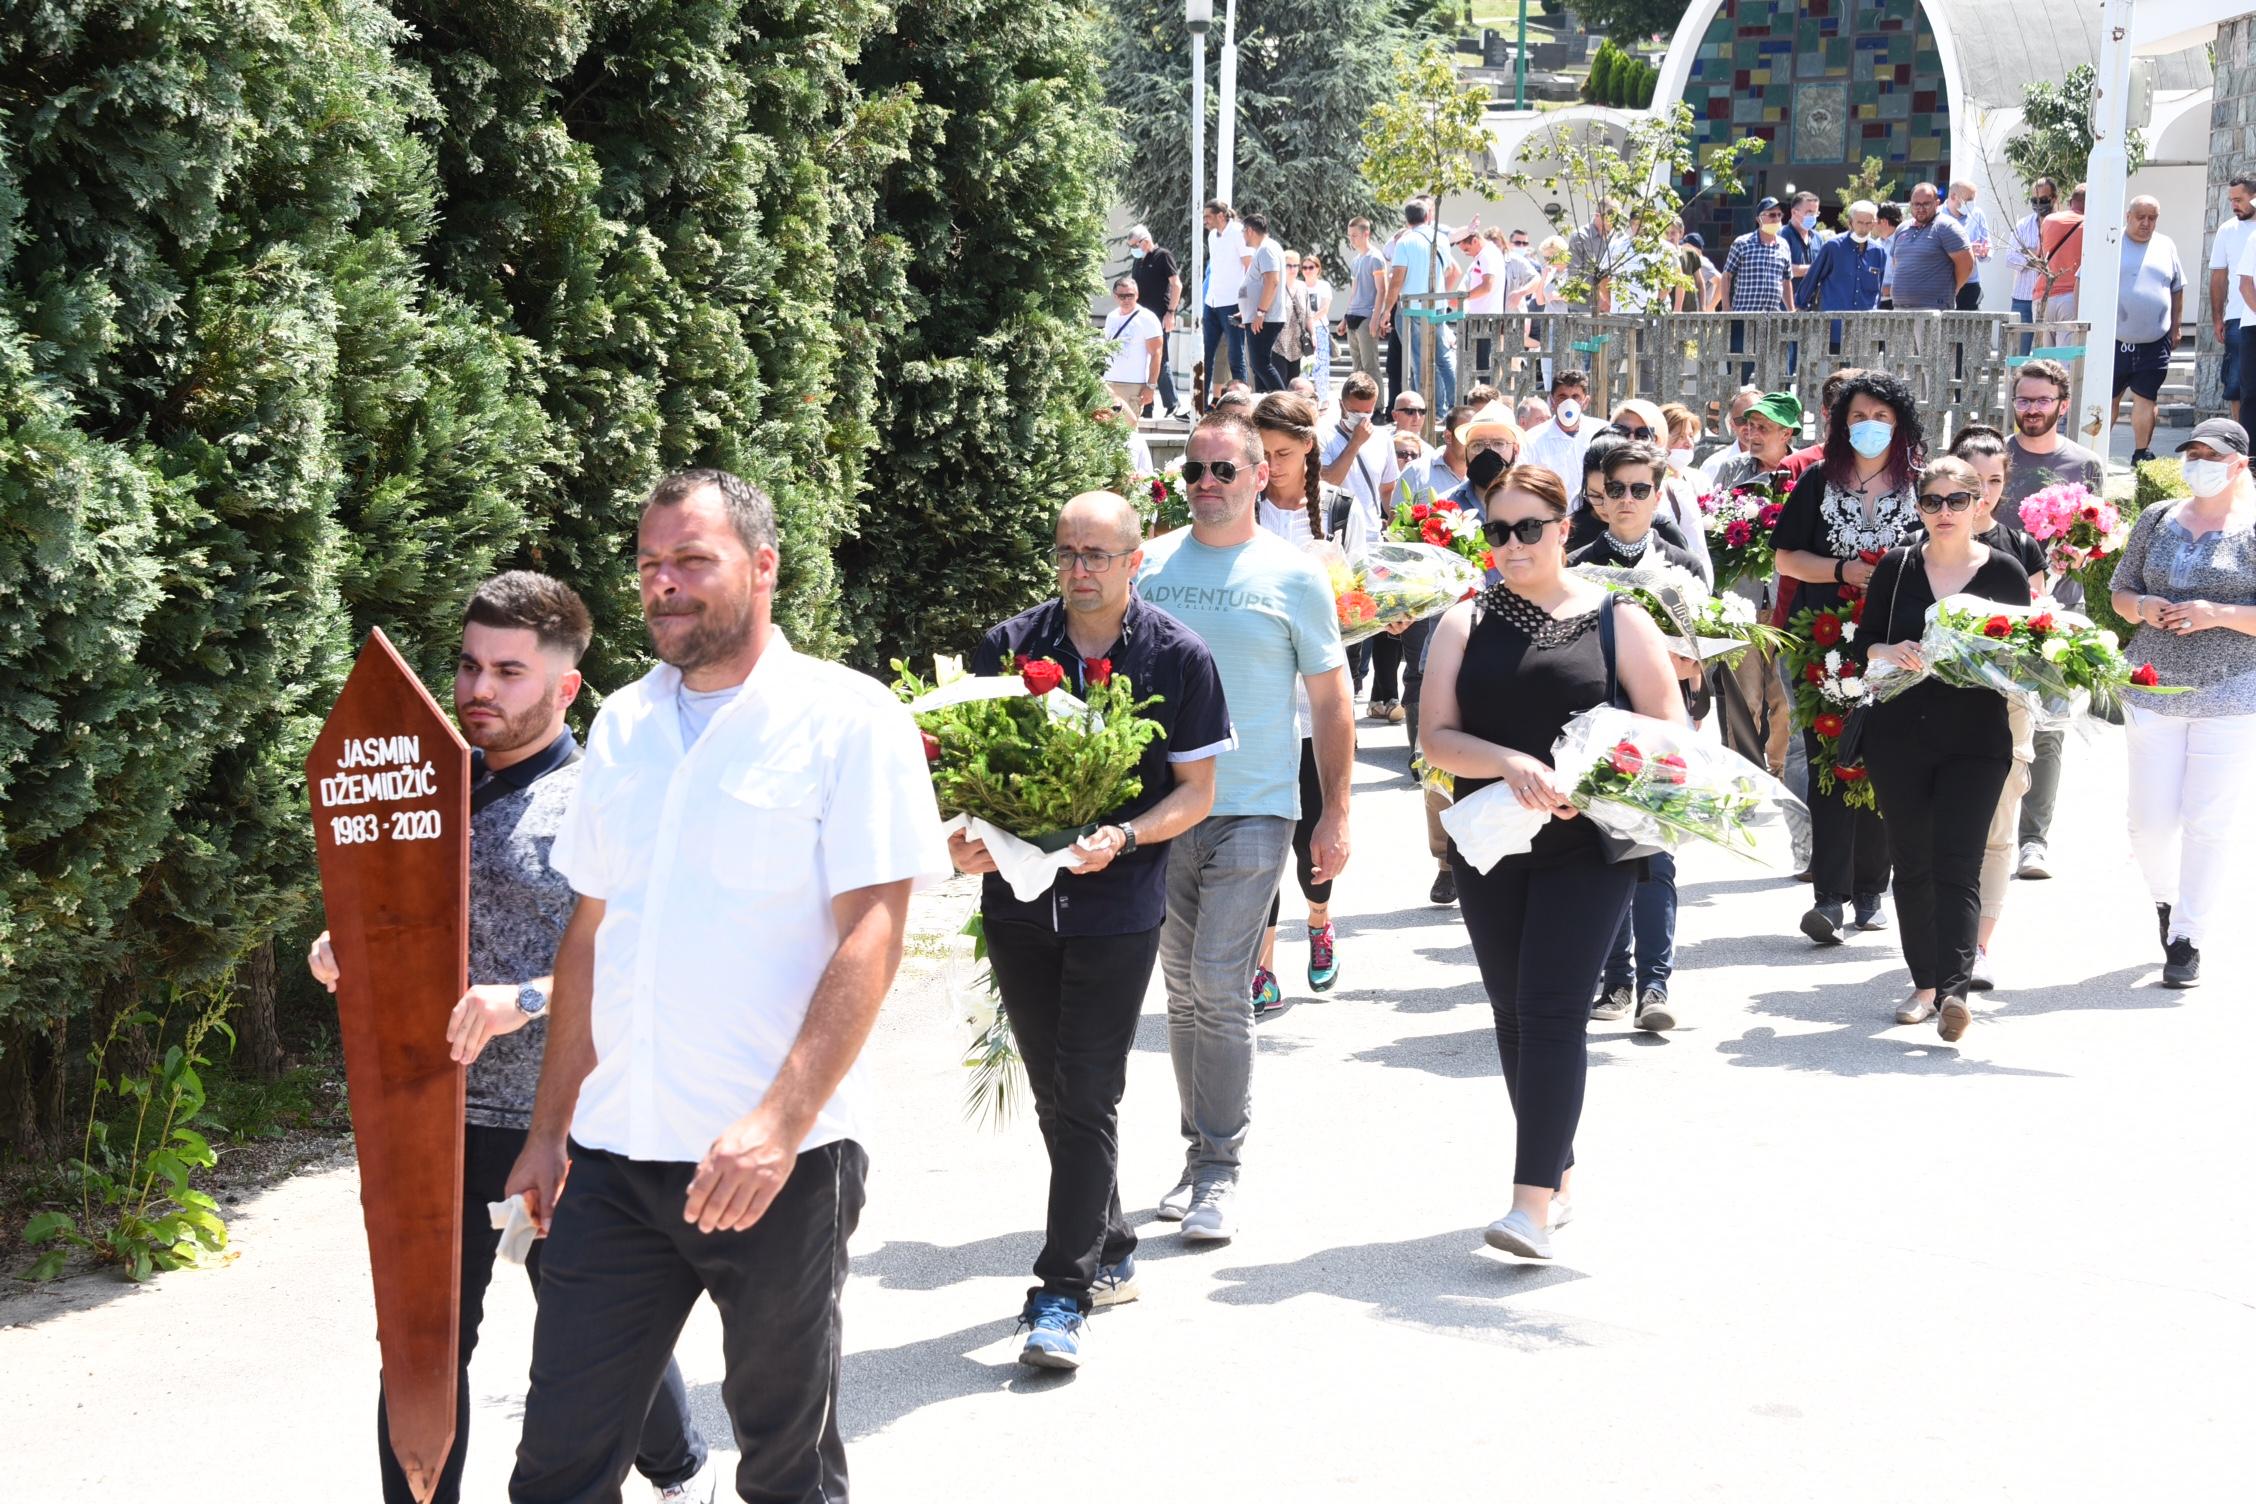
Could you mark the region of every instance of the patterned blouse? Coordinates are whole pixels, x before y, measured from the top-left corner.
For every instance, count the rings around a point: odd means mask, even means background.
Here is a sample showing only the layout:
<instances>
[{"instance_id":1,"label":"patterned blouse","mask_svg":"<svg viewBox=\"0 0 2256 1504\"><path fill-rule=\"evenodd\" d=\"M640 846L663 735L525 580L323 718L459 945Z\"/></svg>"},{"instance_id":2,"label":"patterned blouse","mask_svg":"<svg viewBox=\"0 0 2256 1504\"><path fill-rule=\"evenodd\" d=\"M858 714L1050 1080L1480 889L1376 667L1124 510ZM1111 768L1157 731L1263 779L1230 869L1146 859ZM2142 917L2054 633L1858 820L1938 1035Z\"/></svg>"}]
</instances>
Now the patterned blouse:
<instances>
[{"instance_id":1,"label":"patterned blouse","mask_svg":"<svg viewBox=\"0 0 2256 1504\"><path fill-rule=\"evenodd\" d=\"M1857 493L1830 482L1821 462L1805 472L1790 493L1773 536L1776 549L1810 552L1845 560L1882 553L1915 540L1923 532L1917 511L1915 479L1907 476L1901 485L1876 497L1869 519ZM1842 588L1831 580L1820 582L1794 582L1790 610L1838 604Z\"/></svg>"},{"instance_id":2,"label":"patterned blouse","mask_svg":"<svg viewBox=\"0 0 2256 1504\"><path fill-rule=\"evenodd\" d=\"M2256 605L2256 527L2241 519L2221 530L2196 535L2177 520L2179 505L2156 505L2141 515L2111 577L2110 587L2173 601L2206 600L2217 604ZM2212 717L2256 714L2256 637L2223 626L2181 635L2142 624L2125 648L2132 663L2152 662L2163 684L2194 686L2193 692L2179 695L2128 696L2134 706L2161 716Z\"/></svg>"}]
</instances>

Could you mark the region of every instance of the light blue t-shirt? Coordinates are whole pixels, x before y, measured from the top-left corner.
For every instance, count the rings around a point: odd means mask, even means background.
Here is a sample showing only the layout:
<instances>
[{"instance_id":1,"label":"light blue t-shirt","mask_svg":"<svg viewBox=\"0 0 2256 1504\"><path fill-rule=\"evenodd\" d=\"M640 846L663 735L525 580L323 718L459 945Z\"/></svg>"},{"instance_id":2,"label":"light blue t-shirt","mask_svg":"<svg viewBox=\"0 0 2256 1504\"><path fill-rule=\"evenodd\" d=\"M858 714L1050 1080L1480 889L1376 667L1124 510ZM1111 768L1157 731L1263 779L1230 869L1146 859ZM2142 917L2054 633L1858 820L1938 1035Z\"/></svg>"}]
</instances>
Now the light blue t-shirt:
<instances>
[{"instance_id":1,"label":"light blue t-shirt","mask_svg":"<svg viewBox=\"0 0 2256 1504\"><path fill-rule=\"evenodd\" d=\"M1302 677L1331 671L1345 664L1330 582L1316 562L1273 533L1260 531L1246 544L1221 549L1200 544L1185 527L1151 541L1136 585L1140 596L1183 621L1206 642L1218 667L1238 739L1236 749L1219 755L1213 815L1298 817L1299 734L1295 716L1296 688Z\"/></svg>"},{"instance_id":2,"label":"light blue t-shirt","mask_svg":"<svg viewBox=\"0 0 2256 1504\"><path fill-rule=\"evenodd\" d=\"M1433 276L1437 270L1445 269L1449 263L1446 254L1436 258L1433 234L1428 226L1420 226L1403 232L1395 245L1391 265L1405 270L1405 278L1400 293L1404 296L1425 294L1433 289ZM1430 310L1413 310L1421 317L1429 316Z\"/></svg>"}]
</instances>

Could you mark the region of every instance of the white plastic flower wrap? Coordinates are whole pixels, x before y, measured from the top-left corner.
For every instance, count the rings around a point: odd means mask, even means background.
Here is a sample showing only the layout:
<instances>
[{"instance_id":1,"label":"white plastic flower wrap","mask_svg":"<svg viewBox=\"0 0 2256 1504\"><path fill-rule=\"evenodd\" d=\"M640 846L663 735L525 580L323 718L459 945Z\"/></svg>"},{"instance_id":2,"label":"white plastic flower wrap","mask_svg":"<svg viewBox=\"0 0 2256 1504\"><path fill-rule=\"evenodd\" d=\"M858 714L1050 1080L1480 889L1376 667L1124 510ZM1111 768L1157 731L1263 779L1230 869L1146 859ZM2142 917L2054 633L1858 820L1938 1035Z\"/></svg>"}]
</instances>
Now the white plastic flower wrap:
<instances>
[{"instance_id":1,"label":"white plastic flower wrap","mask_svg":"<svg viewBox=\"0 0 2256 1504\"><path fill-rule=\"evenodd\" d=\"M1701 840L1763 865L1791 872L1796 838L1810 827L1807 808L1762 768L1688 727L1603 705L1569 719L1552 753L1557 782L1577 809L1616 837L1672 851Z\"/></svg>"},{"instance_id":2,"label":"white plastic flower wrap","mask_svg":"<svg viewBox=\"0 0 2256 1504\"><path fill-rule=\"evenodd\" d=\"M1808 809L1763 769L1686 727L1611 707L1597 707L1570 718L1553 749L1554 782L1581 813L1618 838L1673 852L1695 841L1706 841L1759 864L1791 871L1795 843L1809 828ZM1439 816L1464 860L1477 871L1486 872L1505 856L1527 852L1553 814L1524 806L1508 783L1498 782L1458 799Z\"/></svg>"},{"instance_id":3,"label":"white plastic flower wrap","mask_svg":"<svg viewBox=\"0 0 2256 1504\"><path fill-rule=\"evenodd\" d=\"M1352 644L1396 626L1440 614L1482 584L1480 565L1449 549L1424 543L1376 542L1352 563L1338 562L1329 567L1343 644Z\"/></svg>"},{"instance_id":4,"label":"white plastic flower wrap","mask_svg":"<svg viewBox=\"0 0 2256 1504\"><path fill-rule=\"evenodd\" d=\"M1697 575L1677 564L1648 563L1632 568L1588 564L1576 566L1575 572L1627 597L1647 611L1666 638L1669 650L1678 656L1704 662L1722 659L1732 668L1750 644L1771 648L1782 645L1784 635L1760 621L1753 603L1733 594L1715 595Z\"/></svg>"}]
</instances>

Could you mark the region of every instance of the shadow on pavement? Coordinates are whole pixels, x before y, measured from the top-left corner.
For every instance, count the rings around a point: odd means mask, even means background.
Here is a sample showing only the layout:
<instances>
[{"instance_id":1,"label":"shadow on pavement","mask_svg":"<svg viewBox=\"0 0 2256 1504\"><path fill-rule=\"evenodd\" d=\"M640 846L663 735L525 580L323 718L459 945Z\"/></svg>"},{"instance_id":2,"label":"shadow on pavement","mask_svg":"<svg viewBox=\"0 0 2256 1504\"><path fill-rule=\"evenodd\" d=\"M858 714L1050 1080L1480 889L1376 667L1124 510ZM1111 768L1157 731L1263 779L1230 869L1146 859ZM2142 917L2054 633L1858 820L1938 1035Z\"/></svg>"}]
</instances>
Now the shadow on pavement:
<instances>
[{"instance_id":1,"label":"shadow on pavement","mask_svg":"<svg viewBox=\"0 0 2256 1504\"><path fill-rule=\"evenodd\" d=\"M1448 1079L1502 1078L1494 1027L1483 1027L1459 1033L1409 1036L1389 1044L1354 1053L1352 1060L1394 1068L1419 1070ZM1633 1037L1634 1031L1620 1034L1591 1034L1588 1041L1595 1045ZM1594 1050L1588 1058L1592 1067L1617 1063L1615 1056ZM1653 1040L1656 1036L1645 1033L1634 1037Z\"/></svg>"},{"instance_id":2,"label":"shadow on pavement","mask_svg":"<svg viewBox=\"0 0 2256 1504\"><path fill-rule=\"evenodd\" d=\"M1838 945L1816 945L1799 934L1712 934L1677 945L1675 964L1677 971L1734 966L1759 966L1767 968L1797 968L1872 960L1876 941L1889 956L1900 962L1902 952L1894 945L1892 932L1862 932Z\"/></svg>"},{"instance_id":3,"label":"shadow on pavement","mask_svg":"<svg viewBox=\"0 0 2256 1504\"><path fill-rule=\"evenodd\" d=\"M2011 1066L1963 1056L1957 1047L1941 1042L1932 1023L1915 1026L1894 1025L1886 1014L1869 1022L1871 1028L1887 1027L1885 1033L1865 1033L1854 1027L1819 1033L1782 1034L1769 1026L1751 1029L1739 1039L1718 1044L1717 1051L1738 1066L1808 1071L1853 1077L1880 1074L1952 1076L2004 1076L2064 1078L2065 1073ZM1979 1043L1983 1029L1993 1026L1979 1012L1969 1038Z\"/></svg>"},{"instance_id":4,"label":"shadow on pavement","mask_svg":"<svg viewBox=\"0 0 2256 1504\"><path fill-rule=\"evenodd\" d=\"M849 1353L843 1359L839 1401L841 1431L849 1443L873 1436L926 1406L995 1390L1037 1394L1058 1388L1070 1380L1070 1373L1032 1369L1017 1362L1015 1348L1000 1362L971 1357L973 1351L991 1346L1016 1331L1016 1313L959 1331L897 1347ZM705 1390L718 1391L718 1385L706 1384L691 1389L693 1412Z\"/></svg>"},{"instance_id":5,"label":"shadow on pavement","mask_svg":"<svg viewBox=\"0 0 2256 1504\"><path fill-rule=\"evenodd\" d=\"M1344 1246L1324 1250L1289 1263L1226 1268L1214 1272L1221 1285L1209 1298L1224 1304L1267 1305L1312 1293L1369 1305L1381 1320L1530 1349L1587 1346L1612 1339L1615 1330L1600 1324L1520 1311L1510 1301L1586 1277L1560 1264L1521 1263L1486 1251L1478 1231L1465 1229L1407 1241Z\"/></svg>"},{"instance_id":6,"label":"shadow on pavement","mask_svg":"<svg viewBox=\"0 0 2256 1504\"><path fill-rule=\"evenodd\" d=\"M1363 933L1446 925L1460 928L1461 922L1456 906L1427 903L1421 889L1415 902L1406 907L1381 913L1361 914L1335 914L1334 919L1335 935L1342 940ZM1425 875L1425 882L1430 883L1431 877Z\"/></svg>"},{"instance_id":7,"label":"shadow on pavement","mask_svg":"<svg viewBox=\"0 0 2256 1504\"><path fill-rule=\"evenodd\" d=\"M1423 1014L1447 1012L1456 1007L1487 1003L1484 985L1476 978L1453 985L1427 988L1347 991L1332 994L1338 1001L1366 1005L1383 1005L1398 1013Z\"/></svg>"},{"instance_id":8,"label":"shadow on pavement","mask_svg":"<svg viewBox=\"0 0 2256 1504\"><path fill-rule=\"evenodd\" d=\"M1039 1229L999 1235L952 1247L919 1241L895 1240L850 1259L850 1275L876 1279L883 1288L931 1292L973 1278L1021 1273L1029 1269L1040 1250L1045 1236Z\"/></svg>"}]
</instances>

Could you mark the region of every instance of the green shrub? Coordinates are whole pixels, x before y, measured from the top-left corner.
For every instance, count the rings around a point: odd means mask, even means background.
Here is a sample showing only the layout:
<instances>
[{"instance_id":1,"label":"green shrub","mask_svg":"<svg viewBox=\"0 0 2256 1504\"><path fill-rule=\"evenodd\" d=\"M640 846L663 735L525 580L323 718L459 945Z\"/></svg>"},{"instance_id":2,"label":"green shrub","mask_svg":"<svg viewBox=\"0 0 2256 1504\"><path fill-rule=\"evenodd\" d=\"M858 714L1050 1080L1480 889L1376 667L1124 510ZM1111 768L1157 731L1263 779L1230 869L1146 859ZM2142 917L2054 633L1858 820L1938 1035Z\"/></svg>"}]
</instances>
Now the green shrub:
<instances>
[{"instance_id":1,"label":"green shrub","mask_svg":"<svg viewBox=\"0 0 2256 1504\"><path fill-rule=\"evenodd\" d=\"M2131 500L2117 503L2124 525L2129 528L2150 505L2191 495L2176 459L2157 459L2134 466L2134 494ZM2112 579L2118 559L2111 556L2086 565L2076 576L2084 589L2086 614L2127 643L2139 624L2122 618L2112 607Z\"/></svg>"},{"instance_id":2,"label":"green shrub","mask_svg":"<svg viewBox=\"0 0 2256 1504\"><path fill-rule=\"evenodd\" d=\"M2139 463L2134 468L2134 504L2139 511L2157 501L2190 497L2191 492L2183 477L2181 462L2174 458L2158 458Z\"/></svg>"}]
</instances>

